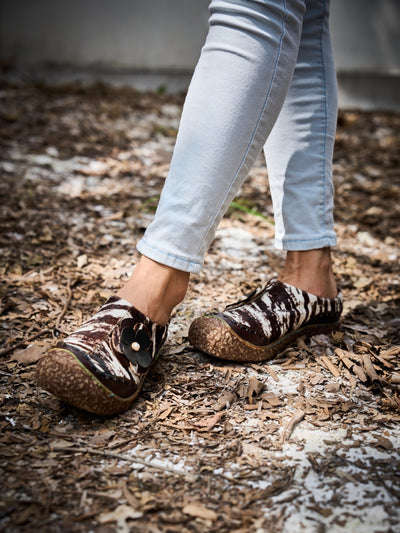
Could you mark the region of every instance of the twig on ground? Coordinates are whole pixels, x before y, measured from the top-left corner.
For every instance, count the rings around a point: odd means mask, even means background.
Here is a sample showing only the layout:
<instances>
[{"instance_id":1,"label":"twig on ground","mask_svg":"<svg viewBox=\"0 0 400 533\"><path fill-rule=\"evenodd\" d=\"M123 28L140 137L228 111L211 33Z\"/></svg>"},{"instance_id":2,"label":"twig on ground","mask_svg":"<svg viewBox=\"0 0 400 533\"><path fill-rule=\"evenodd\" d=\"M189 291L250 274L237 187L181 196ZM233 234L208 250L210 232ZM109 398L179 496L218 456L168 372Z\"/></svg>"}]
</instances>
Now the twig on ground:
<instances>
[{"instance_id":1,"label":"twig on ground","mask_svg":"<svg viewBox=\"0 0 400 533\"><path fill-rule=\"evenodd\" d=\"M290 436L295 426L304 418L305 414L304 410L299 409L297 410L296 410L293 416L285 423L281 437L279 441L279 444L283 444Z\"/></svg>"},{"instance_id":2,"label":"twig on ground","mask_svg":"<svg viewBox=\"0 0 400 533\"><path fill-rule=\"evenodd\" d=\"M55 446L51 449L54 451L72 453L84 453L117 459L117 460L129 462L131 464L139 464L149 468L156 469L164 472L186 477L190 481L195 481L196 477L180 469L165 467L154 462L136 457L131 457L121 454L110 452L105 452L85 447L75 448L77 447L71 447Z\"/></svg>"}]
</instances>

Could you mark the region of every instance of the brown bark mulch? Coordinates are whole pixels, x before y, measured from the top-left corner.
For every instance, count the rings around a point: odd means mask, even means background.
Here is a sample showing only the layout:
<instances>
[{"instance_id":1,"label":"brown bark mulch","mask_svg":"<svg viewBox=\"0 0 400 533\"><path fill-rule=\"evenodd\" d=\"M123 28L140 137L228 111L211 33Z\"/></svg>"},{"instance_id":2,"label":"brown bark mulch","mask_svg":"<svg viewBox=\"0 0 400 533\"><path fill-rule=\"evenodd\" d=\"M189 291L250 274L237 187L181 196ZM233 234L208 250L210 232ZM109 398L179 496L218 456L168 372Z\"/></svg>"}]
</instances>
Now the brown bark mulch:
<instances>
[{"instance_id":1,"label":"brown bark mulch","mask_svg":"<svg viewBox=\"0 0 400 533\"><path fill-rule=\"evenodd\" d=\"M226 364L192 351L185 340L191 319L208 309L224 307L228 293L234 301L276 274L284 258L271 244L274 230L267 172L261 158L221 224L202 273L193 277L188 297L173 317L168 345L137 402L122 416L104 419L70 408L34 385L34 366L47 347L70 331L93 312L127 277L138 256L134 246L151 220L168 167L184 97L105 87L72 85L53 87L29 83L14 85L1 82L0 87L1 250L0 349L0 530L10 532L130 532L382 532L398 532L400 520L400 279L399 271L400 205L400 115L381 112L340 111L334 162L338 243L335 253L335 271L346 301L342 331L297 342L272 362L255 365Z\"/></svg>"}]
</instances>

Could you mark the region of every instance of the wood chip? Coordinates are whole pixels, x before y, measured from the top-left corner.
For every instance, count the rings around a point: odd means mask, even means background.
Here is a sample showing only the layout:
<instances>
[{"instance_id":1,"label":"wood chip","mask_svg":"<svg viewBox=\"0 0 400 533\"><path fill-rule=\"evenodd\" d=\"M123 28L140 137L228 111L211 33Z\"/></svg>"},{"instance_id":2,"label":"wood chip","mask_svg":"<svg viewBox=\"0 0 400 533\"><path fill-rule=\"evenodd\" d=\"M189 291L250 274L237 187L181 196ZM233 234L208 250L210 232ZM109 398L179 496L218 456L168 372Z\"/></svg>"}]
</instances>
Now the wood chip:
<instances>
[{"instance_id":1,"label":"wood chip","mask_svg":"<svg viewBox=\"0 0 400 533\"><path fill-rule=\"evenodd\" d=\"M168 169L175 139L168 131L178 123L184 97L111 88L102 84L91 87L76 84L53 87L40 83L11 83L2 79L0 125L2 153L0 186L2 198L0 243L1 247L0 348L0 474L3 497L0 501L0 524L8 531L49 531L59 526L64 531L126 532L283 531L293 522L293 509L300 528L336 527L350 532L355 521L368 529L372 509L381 500L379 522L394 528L399 521L400 481L399 475L400 371L398 273L396 269L400 235L398 219L400 116L392 113L340 112L335 155L337 230L340 242L335 257L335 269L344 294L345 318L341 334L319 335L286 348L270 362L246 365L213 360L187 345L187 329L195 316L224 307L228 295L251 291L280 271L284 258L267 245L275 231L271 221L243 212L228 212L221 222L216 241L207 254L205 269L193 278L188 296L177 310L171 324L169 340L136 401L122 415L100 418L69 406L35 385L34 351L25 351L20 362L9 358L10 353L51 338L56 342L78 327L126 281L139 256L133 246L151 221ZM258 158L240 193L239 201L268 215L272 213L265 162ZM367 353L381 382L377 392L361 355ZM307 460L313 448L316 485L310 486ZM326 356L341 372L337 378L317 356ZM353 281L366 277L371 283L358 290ZM368 380L362 383L355 373L360 367ZM343 349L349 369L334 350ZM356 491L340 489L357 481Z\"/></svg>"},{"instance_id":2,"label":"wood chip","mask_svg":"<svg viewBox=\"0 0 400 533\"><path fill-rule=\"evenodd\" d=\"M368 378L362 368L352 361L348 356L349 352L343 350L339 348L336 348L335 352L339 357L345 366L351 371L364 383L368 381Z\"/></svg>"},{"instance_id":3,"label":"wood chip","mask_svg":"<svg viewBox=\"0 0 400 533\"><path fill-rule=\"evenodd\" d=\"M373 383L380 382L380 379L374 368L370 357L368 353L364 352L362 355L363 362L366 373L370 379Z\"/></svg>"},{"instance_id":4,"label":"wood chip","mask_svg":"<svg viewBox=\"0 0 400 533\"><path fill-rule=\"evenodd\" d=\"M199 503L190 503L185 505L182 511L183 513L191 516L213 521L216 520L218 515L212 510Z\"/></svg>"},{"instance_id":5,"label":"wood chip","mask_svg":"<svg viewBox=\"0 0 400 533\"><path fill-rule=\"evenodd\" d=\"M396 384L400 384L400 373L393 373L390 377L390 383Z\"/></svg>"},{"instance_id":6,"label":"wood chip","mask_svg":"<svg viewBox=\"0 0 400 533\"><path fill-rule=\"evenodd\" d=\"M394 448L393 444L389 438L383 436L379 436L379 437L375 442L374 444L377 446L384 448L384 449L389 451L393 449Z\"/></svg>"},{"instance_id":7,"label":"wood chip","mask_svg":"<svg viewBox=\"0 0 400 533\"><path fill-rule=\"evenodd\" d=\"M293 415L284 425L281 437L280 438L279 443L282 444L287 440L289 439L292 432L295 426L304 418L305 414L304 410L299 409L298 408Z\"/></svg>"},{"instance_id":8,"label":"wood chip","mask_svg":"<svg viewBox=\"0 0 400 533\"><path fill-rule=\"evenodd\" d=\"M262 398L263 402L267 402L268 406L271 407L276 407L278 406L282 403L278 396L274 393L269 391L267 391L262 394ZM264 404L264 408L266 407Z\"/></svg>"},{"instance_id":9,"label":"wood chip","mask_svg":"<svg viewBox=\"0 0 400 533\"><path fill-rule=\"evenodd\" d=\"M278 375L277 375L275 371L270 365L266 365L266 367L265 367L267 371L275 381L279 381Z\"/></svg>"},{"instance_id":10,"label":"wood chip","mask_svg":"<svg viewBox=\"0 0 400 533\"><path fill-rule=\"evenodd\" d=\"M341 374L339 368L326 356L324 355L320 357L319 356L318 360L322 361L327 369L331 372L334 377L339 377Z\"/></svg>"},{"instance_id":11,"label":"wood chip","mask_svg":"<svg viewBox=\"0 0 400 533\"><path fill-rule=\"evenodd\" d=\"M192 426L201 432L204 431L209 431L214 428L214 427L221 419L224 413L222 412L217 412L216 414L211 417L205 418L197 422Z\"/></svg>"},{"instance_id":12,"label":"wood chip","mask_svg":"<svg viewBox=\"0 0 400 533\"><path fill-rule=\"evenodd\" d=\"M232 391L224 391L220 397L217 401L214 406L214 410L219 411L223 410L224 409L228 409L236 399L236 394Z\"/></svg>"},{"instance_id":13,"label":"wood chip","mask_svg":"<svg viewBox=\"0 0 400 533\"><path fill-rule=\"evenodd\" d=\"M391 347L380 351L380 356L385 359L391 360L395 358L400 355L400 346L396 345L395 346L391 346Z\"/></svg>"},{"instance_id":14,"label":"wood chip","mask_svg":"<svg viewBox=\"0 0 400 533\"><path fill-rule=\"evenodd\" d=\"M355 484L358 484L358 481L349 473L343 470L344 469L337 468L336 470L336 474L342 479L346 481L348 481Z\"/></svg>"}]
</instances>

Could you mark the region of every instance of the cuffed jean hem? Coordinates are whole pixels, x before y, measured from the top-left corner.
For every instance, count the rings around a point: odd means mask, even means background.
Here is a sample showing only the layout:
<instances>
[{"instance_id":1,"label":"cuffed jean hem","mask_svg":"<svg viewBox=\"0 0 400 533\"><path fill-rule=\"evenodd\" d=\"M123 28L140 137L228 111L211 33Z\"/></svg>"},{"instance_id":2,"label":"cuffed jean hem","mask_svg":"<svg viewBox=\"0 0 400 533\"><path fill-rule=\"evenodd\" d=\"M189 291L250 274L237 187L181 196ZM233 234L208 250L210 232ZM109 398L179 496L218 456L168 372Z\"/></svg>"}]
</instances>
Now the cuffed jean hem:
<instances>
[{"instance_id":1,"label":"cuffed jean hem","mask_svg":"<svg viewBox=\"0 0 400 533\"><path fill-rule=\"evenodd\" d=\"M309 237L302 239L294 239L292 240L288 239L283 240L275 239L274 243L276 249L280 250L289 251L306 251L310 250L336 246L337 242L337 238L335 234L331 236L322 236L318 238L314 238L310 239Z\"/></svg>"},{"instance_id":2,"label":"cuffed jean hem","mask_svg":"<svg viewBox=\"0 0 400 533\"><path fill-rule=\"evenodd\" d=\"M150 245L142 238L136 245L137 250L143 255L161 264L183 271L196 274L200 273L203 266L203 262L198 262L185 258L176 256L170 253L154 247Z\"/></svg>"}]
</instances>

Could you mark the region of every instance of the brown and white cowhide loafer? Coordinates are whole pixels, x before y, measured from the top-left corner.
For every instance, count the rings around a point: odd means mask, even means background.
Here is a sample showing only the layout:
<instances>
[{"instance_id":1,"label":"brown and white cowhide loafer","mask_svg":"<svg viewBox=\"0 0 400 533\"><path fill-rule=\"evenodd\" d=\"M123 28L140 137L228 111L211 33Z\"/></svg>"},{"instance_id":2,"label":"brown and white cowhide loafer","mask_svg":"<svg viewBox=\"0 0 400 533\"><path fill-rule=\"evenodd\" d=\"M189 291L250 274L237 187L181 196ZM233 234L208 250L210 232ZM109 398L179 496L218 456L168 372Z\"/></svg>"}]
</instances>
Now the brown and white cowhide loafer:
<instances>
[{"instance_id":1,"label":"brown and white cowhide loafer","mask_svg":"<svg viewBox=\"0 0 400 533\"><path fill-rule=\"evenodd\" d=\"M310 336L321 333L327 333L338 328L343 305L341 294L332 299L319 297L277 280L272 280L263 288L242 301L227 307L222 313L205 315L194 320L189 329L189 341L193 347L217 358L240 362L258 362L270 359L300 336Z\"/></svg>"},{"instance_id":2,"label":"brown and white cowhide loafer","mask_svg":"<svg viewBox=\"0 0 400 533\"><path fill-rule=\"evenodd\" d=\"M93 413L103 415L117 414L127 409L137 397L145 378L154 362L167 336L168 325L162 326L154 323L125 300L113 295L96 314L72 334L49 351L37 364L36 378L39 385L67 403Z\"/></svg>"}]
</instances>

